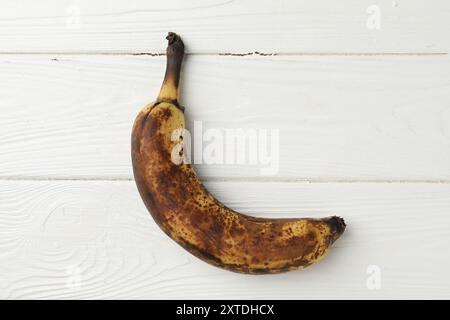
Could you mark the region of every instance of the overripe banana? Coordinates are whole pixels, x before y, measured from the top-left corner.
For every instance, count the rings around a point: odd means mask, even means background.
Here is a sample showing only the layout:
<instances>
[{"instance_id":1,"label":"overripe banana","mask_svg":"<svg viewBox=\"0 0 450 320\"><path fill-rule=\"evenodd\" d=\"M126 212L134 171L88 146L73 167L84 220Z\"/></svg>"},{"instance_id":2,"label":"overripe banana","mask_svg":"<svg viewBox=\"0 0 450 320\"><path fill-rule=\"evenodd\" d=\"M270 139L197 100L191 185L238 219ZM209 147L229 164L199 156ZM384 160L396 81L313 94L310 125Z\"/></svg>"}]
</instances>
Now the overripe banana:
<instances>
[{"instance_id":1,"label":"overripe banana","mask_svg":"<svg viewBox=\"0 0 450 320\"><path fill-rule=\"evenodd\" d=\"M178 88L181 65L184 53L184 45L180 37L173 33L169 33L168 40L166 73L157 101L146 106L136 117L132 133L132 161L135 180L142 199L156 222L165 233L192 254L213 265L236 272L256 274L277 273L305 267L319 260L344 231L346 226L343 219L335 216L321 219L304 218L292 219L278 219L258 218L239 213L227 207L214 198L202 184L190 164L173 162L171 155L179 141L172 141L172 134L176 129L184 128L185 124L183 108L178 104Z\"/></svg>"}]
</instances>

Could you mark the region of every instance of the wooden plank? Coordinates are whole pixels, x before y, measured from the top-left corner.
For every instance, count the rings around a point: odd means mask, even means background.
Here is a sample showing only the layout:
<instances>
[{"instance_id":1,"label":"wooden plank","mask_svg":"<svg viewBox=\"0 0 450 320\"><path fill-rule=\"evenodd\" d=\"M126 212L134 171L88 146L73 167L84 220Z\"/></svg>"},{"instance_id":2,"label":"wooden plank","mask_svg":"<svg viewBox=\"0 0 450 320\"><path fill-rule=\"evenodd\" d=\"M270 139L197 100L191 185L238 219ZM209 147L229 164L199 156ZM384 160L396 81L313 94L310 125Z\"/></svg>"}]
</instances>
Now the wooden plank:
<instances>
[{"instance_id":1,"label":"wooden plank","mask_svg":"<svg viewBox=\"0 0 450 320\"><path fill-rule=\"evenodd\" d=\"M425 0L394 1L388 0L348 0L339 2L331 0L311 1L286 0L282 2L254 0L237 1L217 0L198 0L186 2L176 0L160 1L136 0L131 1L111 0L92 1L84 0L44 0L39 2L27 0L5 3L0 13L0 52L162 52L165 46L164 37L168 31L177 31L185 37L189 52L200 53L239 53L259 51L268 53L357 52L448 52L449 42L445 32L450 26L450 3L444 0L434 0L432 6Z\"/></svg>"},{"instance_id":2,"label":"wooden plank","mask_svg":"<svg viewBox=\"0 0 450 320\"><path fill-rule=\"evenodd\" d=\"M450 149L448 144L450 131L450 61L448 57L223 57L189 56L186 60L182 83L182 104L186 106L187 127L192 131L196 120L203 121L203 133L218 127L225 134L224 128L263 129L279 130L278 144L273 141L272 164L276 170L269 176L262 175L261 169L270 166L259 161L251 165L248 153L243 164L204 164L196 166L204 178L224 178L334 180L450 180ZM154 99L158 92L165 64L164 57L132 56L109 56L5 55L0 57L0 106L2 113L0 120L0 177L7 178L131 179L130 148L130 132L133 120L139 109ZM272 147L269 141L262 146ZM210 142L203 143L205 149Z\"/></svg>"},{"instance_id":3,"label":"wooden plank","mask_svg":"<svg viewBox=\"0 0 450 320\"><path fill-rule=\"evenodd\" d=\"M333 213L345 217L349 228L323 261L305 270L272 276L248 276L227 272L208 265L189 254L163 234L150 217L140 200L133 182L69 181L1 181L0 191L0 299L93 298L157 298L161 299L184 298L252 298L257 299L272 298L300 299L331 298L450 298L450 281L447 275L450 264L448 252L450 214L450 184L321 183L317 184L221 182L210 182L206 185L218 198L231 207L246 213L267 217L326 216ZM368 267L375 265L381 273L379 290L367 288Z\"/></svg>"}]
</instances>

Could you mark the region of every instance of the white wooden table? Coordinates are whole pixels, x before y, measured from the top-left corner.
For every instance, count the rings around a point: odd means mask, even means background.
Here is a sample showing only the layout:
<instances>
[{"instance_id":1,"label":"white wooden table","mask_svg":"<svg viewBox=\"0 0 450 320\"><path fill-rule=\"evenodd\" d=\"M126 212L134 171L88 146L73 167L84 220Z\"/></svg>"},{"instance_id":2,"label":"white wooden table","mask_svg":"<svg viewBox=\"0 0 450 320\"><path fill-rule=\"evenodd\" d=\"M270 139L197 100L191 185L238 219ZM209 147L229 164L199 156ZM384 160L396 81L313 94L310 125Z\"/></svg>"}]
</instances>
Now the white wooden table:
<instances>
[{"instance_id":1,"label":"white wooden table","mask_svg":"<svg viewBox=\"0 0 450 320\"><path fill-rule=\"evenodd\" d=\"M0 299L50 298L136 298L140 299L205 298L282 298L291 299L330 298L450 298L450 56L450 2L444 0L346 1L323 0L311 1L212 0L208 1L86 0L2 1L0 24ZM257 165L200 165L196 166L207 187L226 205L249 214L269 217L326 216L334 213L345 218L349 228L323 262L301 271L269 276L247 276L224 271L208 265L188 254L160 231L147 212L134 185L130 160L130 130L136 111L156 97L165 68L165 34L169 31L180 33L186 44L187 53L182 81L182 100L190 127L198 119L210 128L274 128L279 130L279 170L272 176L261 176Z\"/></svg>"}]
</instances>

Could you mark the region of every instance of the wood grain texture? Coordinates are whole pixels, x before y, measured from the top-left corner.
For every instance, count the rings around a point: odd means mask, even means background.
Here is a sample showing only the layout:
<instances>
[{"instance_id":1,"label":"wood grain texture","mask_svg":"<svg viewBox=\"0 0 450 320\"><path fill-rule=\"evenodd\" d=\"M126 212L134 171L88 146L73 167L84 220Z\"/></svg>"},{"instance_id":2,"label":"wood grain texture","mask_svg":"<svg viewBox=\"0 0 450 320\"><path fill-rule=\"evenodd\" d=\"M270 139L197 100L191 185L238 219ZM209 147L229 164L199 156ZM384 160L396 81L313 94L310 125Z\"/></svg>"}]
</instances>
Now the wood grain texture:
<instances>
[{"instance_id":1,"label":"wood grain texture","mask_svg":"<svg viewBox=\"0 0 450 320\"><path fill-rule=\"evenodd\" d=\"M234 128L279 129L279 172L267 178L318 180L374 180L437 181L450 179L450 59L446 57L232 57L187 56L182 82L182 103L186 108L188 127L192 132L194 120L202 120L204 130L215 128ZM132 123L139 109L156 98L164 71L164 57L133 56L114 56L2 55L0 59L0 104L2 112L0 119L0 177L5 178L29 178L128 179L132 177L130 159L130 135ZM224 179L228 178L251 179L262 178L260 169L267 165L250 165L247 158L244 164L227 165L205 164L197 166L202 178Z\"/></svg>"},{"instance_id":2,"label":"wood grain texture","mask_svg":"<svg viewBox=\"0 0 450 320\"><path fill-rule=\"evenodd\" d=\"M313 184L279 183L211 182L206 185L224 203L245 213L267 217L325 216L335 214L345 217L349 228L324 260L304 270L279 275L249 276L227 272L208 265L189 254L163 234L153 221L139 198L134 182L34 181L2 181L0 190L0 206L0 298L16 299L35 298L156 298L161 299L184 298L256 298L313 299L318 298L450 298L450 281L447 276L450 260L447 252L450 235L448 228L450 221L450 186L446 184L403 184L325 183ZM367 290L367 267L377 265L381 271L381 289Z\"/></svg>"},{"instance_id":3,"label":"wood grain texture","mask_svg":"<svg viewBox=\"0 0 450 320\"><path fill-rule=\"evenodd\" d=\"M257 51L271 53L316 52L448 52L449 42L445 32L450 27L450 3L445 0L435 0L431 3L425 0L394 1L348 0L338 2L333 0L307 1L286 0L281 2L265 0L203 0L187 1L171 0L163 1L133 0L129 1L113 0L90 1L86 0L48 0L38 1L27 0L18 2L10 1L3 4L0 14L0 52L162 52L164 47L164 35L169 31L177 31L185 37L189 52L200 53L240 53ZM366 22L374 12L367 9L376 4L380 13L380 29L369 29Z\"/></svg>"},{"instance_id":4,"label":"wood grain texture","mask_svg":"<svg viewBox=\"0 0 450 320\"><path fill-rule=\"evenodd\" d=\"M0 299L92 298L181 299L302 299L353 298L378 299L401 298L450 299L448 244L450 240L450 57L440 54L449 52L450 2L443 0L379 0L311 1L203 0L185 1L113 0L28 0L3 2L0 14L0 221ZM344 217L349 227L324 261L302 271L270 276L243 276L208 266L180 248L158 229L143 205L132 180L130 157L130 133L133 120L139 109L156 98L164 72L165 57L133 54L162 54L166 45L164 37L168 31L179 32L186 41L187 53L182 82L182 103L186 108L187 123L191 131L195 120L202 120L204 128L279 129L279 171L273 176L261 176L261 165L196 165L209 190L228 206L246 213L267 217L325 216L335 214ZM368 290L369 265L381 268L381 289ZM372 4L380 10L380 29L369 29L366 24ZM325 183L299 183L301 179Z\"/></svg>"}]
</instances>

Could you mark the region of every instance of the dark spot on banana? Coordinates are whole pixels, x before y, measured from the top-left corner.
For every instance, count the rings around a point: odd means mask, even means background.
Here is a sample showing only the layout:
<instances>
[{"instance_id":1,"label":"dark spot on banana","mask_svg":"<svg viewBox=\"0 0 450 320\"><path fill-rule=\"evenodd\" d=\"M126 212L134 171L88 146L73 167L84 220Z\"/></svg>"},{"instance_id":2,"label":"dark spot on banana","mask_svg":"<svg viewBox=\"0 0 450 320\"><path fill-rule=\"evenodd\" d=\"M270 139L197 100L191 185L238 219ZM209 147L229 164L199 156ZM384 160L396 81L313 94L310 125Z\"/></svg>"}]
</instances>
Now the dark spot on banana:
<instances>
[{"instance_id":1,"label":"dark spot on banana","mask_svg":"<svg viewBox=\"0 0 450 320\"><path fill-rule=\"evenodd\" d=\"M163 121L167 121L172 115L172 111L170 109L166 108L164 108L160 114L160 120Z\"/></svg>"},{"instance_id":2,"label":"dark spot on banana","mask_svg":"<svg viewBox=\"0 0 450 320\"><path fill-rule=\"evenodd\" d=\"M251 261L253 264L257 264L261 261L256 257L252 257L251 260Z\"/></svg>"},{"instance_id":3,"label":"dark spot on banana","mask_svg":"<svg viewBox=\"0 0 450 320\"><path fill-rule=\"evenodd\" d=\"M309 232L306 236L306 240L311 241L315 239L315 234L313 232Z\"/></svg>"},{"instance_id":4,"label":"dark spot on banana","mask_svg":"<svg viewBox=\"0 0 450 320\"><path fill-rule=\"evenodd\" d=\"M215 235L221 236L224 230L224 228L220 223L219 221L215 221L211 223L211 229L212 233L217 234Z\"/></svg>"}]
</instances>

